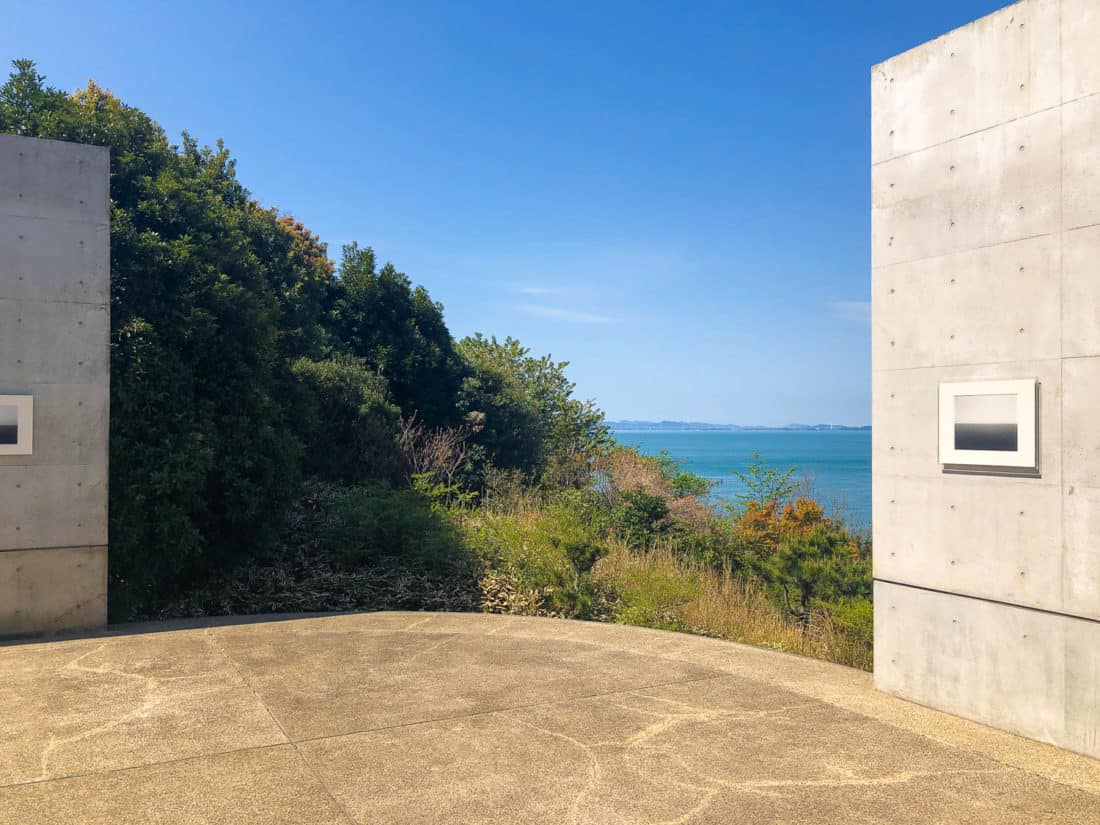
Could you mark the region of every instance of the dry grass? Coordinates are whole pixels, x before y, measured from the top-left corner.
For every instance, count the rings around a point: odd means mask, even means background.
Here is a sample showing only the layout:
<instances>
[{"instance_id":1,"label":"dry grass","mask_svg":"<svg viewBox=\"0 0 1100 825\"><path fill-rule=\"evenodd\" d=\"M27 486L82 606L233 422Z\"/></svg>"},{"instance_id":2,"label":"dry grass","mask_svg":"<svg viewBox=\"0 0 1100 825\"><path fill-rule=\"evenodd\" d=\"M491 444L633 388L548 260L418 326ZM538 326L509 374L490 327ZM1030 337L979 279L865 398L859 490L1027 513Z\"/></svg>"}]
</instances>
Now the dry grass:
<instances>
[{"instance_id":1,"label":"dry grass","mask_svg":"<svg viewBox=\"0 0 1100 825\"><path fill-rule=\"evenodd\" d=\"M826 612L815 613L808 631L804 633L794 620L777 608L759 583L679 558L669 548L657 548L643 554L620 545L601 561L593 572L604 587L617 594L616 616L624 623L678 630L817 658L867 670L871 669L871 648L865 641L852 637L834 623Z\"/></svg>"}]
</instances>

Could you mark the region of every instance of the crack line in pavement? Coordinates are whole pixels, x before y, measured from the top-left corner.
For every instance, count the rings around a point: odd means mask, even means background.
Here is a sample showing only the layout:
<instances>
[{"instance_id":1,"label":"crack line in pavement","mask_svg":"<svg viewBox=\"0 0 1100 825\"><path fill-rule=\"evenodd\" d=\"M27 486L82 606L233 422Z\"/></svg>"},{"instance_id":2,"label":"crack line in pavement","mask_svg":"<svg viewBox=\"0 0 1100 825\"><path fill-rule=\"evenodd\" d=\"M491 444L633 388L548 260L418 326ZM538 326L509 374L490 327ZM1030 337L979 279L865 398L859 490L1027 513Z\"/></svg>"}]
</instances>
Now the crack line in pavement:
<instances>
[{"instance_id":1,"label":"crack line in pavement","mask_svg":"<svg viewBox=\"0 0 1100 825\"><path fill-rule=\"evenodd\" d=\"M245 685L253 695L288 742L294 749L301 761L328 796L337 809L349 822L354 824L358 822L337 798L318 772L314 765L309 761L293 739L287 733L282 724L268 707L250 681L239 668L236 662L221 646L211 631L210 627L203 632L210 644L230 665Z\"/></svg>"},{"instance_id":2,"label":"crack line in pavement","mask_svg":"<svg viewBox=\"0 0 1100 825\"><path fill-rule=\"evenodd\" d=\"M332 739L342 738L371 732L384 731L457 720L472 718L518 710L549 706L561 703L628 694L636 690L646 690L682 684L690 684L728 678L728 673L692 679L673 681L633 688L563 697L525 704L496 708L468 713L365 728L324 736L316 736L292 741L303 744Z\"/></svg>"}]
</instances>

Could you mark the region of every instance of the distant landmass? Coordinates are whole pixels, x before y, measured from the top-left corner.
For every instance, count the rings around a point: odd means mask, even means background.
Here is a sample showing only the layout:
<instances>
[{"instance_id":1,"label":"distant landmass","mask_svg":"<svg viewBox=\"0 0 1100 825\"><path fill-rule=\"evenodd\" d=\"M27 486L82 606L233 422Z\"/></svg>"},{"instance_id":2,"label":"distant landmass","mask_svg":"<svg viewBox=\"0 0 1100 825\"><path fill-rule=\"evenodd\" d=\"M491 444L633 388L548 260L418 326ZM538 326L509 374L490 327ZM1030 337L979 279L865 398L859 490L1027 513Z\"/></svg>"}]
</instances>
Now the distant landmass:
<instances>
[{"instance_id":1,"label":"distant landmass","mask_svg":"<svg viewBox=\"0 0 1100 825\"><path fill-rule=\"evenodd\" d=\"M833 424L806 424L794 423L783 426L716 424L702 422L662 421L657 422L630 420L607 421L611 430L628 431L833 431L871 431L871 425L854 426Z\"/></svg>"}]
</instances>

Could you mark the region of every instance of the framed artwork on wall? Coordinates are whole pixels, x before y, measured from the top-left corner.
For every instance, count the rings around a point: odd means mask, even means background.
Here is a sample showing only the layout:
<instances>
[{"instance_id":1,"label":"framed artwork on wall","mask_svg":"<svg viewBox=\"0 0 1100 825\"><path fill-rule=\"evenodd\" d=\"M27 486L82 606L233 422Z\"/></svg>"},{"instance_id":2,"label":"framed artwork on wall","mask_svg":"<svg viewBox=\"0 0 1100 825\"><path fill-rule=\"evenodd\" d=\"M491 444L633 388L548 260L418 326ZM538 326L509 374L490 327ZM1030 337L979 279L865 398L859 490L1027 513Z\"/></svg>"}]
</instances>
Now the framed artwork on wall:
<instances>
[{"instance_id":1,"label":"framed artwork on wall","mask_svg":"<svg viewBox=\"0 0 1100 825\"><path fill-rule=\"evenodd\" d=\"M33 395L0 395L0 455L32 455L33 439Z\"/></svg>"},{"instance_id":2,"label":"framed artwork on wall","mask_svg":"<svg viewBox=\"0 0 1100 825\"><path fill-rule=\"evenodd\" d=\"M977 469L988 468L1034 472L1038 471L1038 383L1036 379L955 382L939 384L939 459L946 469Z\"/></svg>"}]
</instances>

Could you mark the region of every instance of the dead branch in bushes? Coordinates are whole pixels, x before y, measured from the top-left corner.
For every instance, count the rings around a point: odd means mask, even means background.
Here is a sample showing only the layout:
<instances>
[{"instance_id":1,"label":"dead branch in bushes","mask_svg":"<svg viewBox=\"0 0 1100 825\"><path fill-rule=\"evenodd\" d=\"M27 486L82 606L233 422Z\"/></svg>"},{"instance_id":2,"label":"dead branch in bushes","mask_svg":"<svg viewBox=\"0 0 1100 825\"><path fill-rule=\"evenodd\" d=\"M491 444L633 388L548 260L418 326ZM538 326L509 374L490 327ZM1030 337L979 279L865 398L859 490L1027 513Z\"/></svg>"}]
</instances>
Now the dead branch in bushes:
<instances>
[{"instance_id":1,"label":"dead branch in bushes","mask_svg":"<svg viewBox=\"0 0 1100 825\"><path fill-rule=\"evenodd\" d=\"M477 429L476 424L466 424L456 427L427 427L415 413L408 417L402 417L399 422L398 445L409 469L410 479L416 476L427 476L449 487L453 485L456 474L470 455L470 439Z\"/></svg>"}]
</instances>

